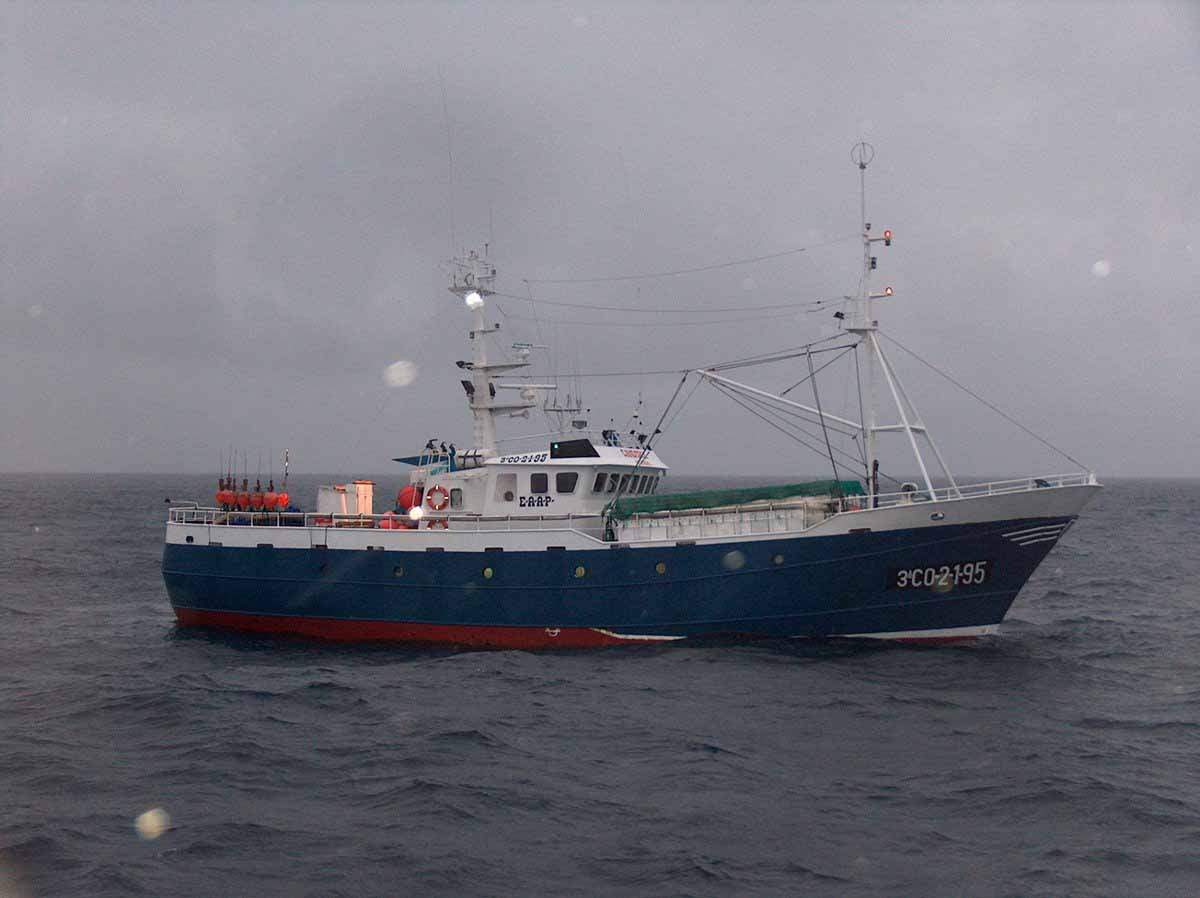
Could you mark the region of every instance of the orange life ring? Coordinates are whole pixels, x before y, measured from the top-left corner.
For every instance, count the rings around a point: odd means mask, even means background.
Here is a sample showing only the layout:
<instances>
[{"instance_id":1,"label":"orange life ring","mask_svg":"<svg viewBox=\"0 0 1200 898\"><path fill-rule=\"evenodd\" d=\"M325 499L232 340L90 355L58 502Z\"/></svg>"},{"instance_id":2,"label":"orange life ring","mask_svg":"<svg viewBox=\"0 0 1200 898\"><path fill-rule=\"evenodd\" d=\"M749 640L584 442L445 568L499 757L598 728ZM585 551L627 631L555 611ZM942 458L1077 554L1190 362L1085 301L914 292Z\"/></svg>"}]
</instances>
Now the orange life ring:
<instances>
[{"instance_id":1,"label":"orange life ring","mask_svg":"<svg viewBox=\"0 0 1200 898\"><path fill-rule=\"evenodd\" d=\"M429 529L448 529L448 520L443 518L432 518L427 521L426 528Z\"/></svg>"},{"instance_id":2,"label":"orange life ring","mask_svg":"<svg viewBox=\"0 0 1200 898\"><path fill-rule=\"evenodd\" d=\"M430 489L426 495L426 502L433 511L440 512L447 508L449 501L449 494L445 487L439 485L435 485Z\"/></svg>"}]
</instances>

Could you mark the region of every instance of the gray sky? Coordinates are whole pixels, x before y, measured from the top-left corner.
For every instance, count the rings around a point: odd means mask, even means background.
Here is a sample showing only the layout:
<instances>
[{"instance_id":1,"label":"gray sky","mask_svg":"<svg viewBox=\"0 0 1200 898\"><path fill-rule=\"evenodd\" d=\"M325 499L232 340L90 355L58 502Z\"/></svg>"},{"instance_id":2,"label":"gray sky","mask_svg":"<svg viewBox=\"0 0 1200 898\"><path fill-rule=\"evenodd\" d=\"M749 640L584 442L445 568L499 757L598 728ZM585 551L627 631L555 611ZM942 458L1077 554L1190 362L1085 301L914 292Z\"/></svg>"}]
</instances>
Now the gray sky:
<instances>
[{"instance_id":1,"label":"gray sky","mask_svg":"<svg viewBox=\"0 0 1200 898\"><path fill-rule=\"evenodd\" d=\"M468 357L465 311L443 287L452 216L460 247L490 241L507 292L524 293L524 280L684 269L826 242L857 231L857 177L848 150L862 136L878 148L869 176L869 219L898 237L880 256L879 279L898 293L879 313L884 329L1106 475L1200 476L1199 372L1194 346L1200 331L1200 16L1194 3L866 4L524 4L10 4L0 8L3 63L0 330L0 470L209 471L232 443L256 457L287 446L301 471L380 472L434 434L465 446L471 430L453 359ZM684 367L789 346L831 333L828 313L668 328L679 317L541 307L534 324L529 303L499 300L504 339L553 343L537 370L615 371ZM585 285L534 285L534 298L626 307L743 307L835 297L856 289L858 246L851 240L765 263L679 277ZM659 446L676 473L824 473L823 464L706 387L700 389ZM1073 468L897 353L894 360L955 469L964 474L1068 470ZM625 423L640 390L654 418L676 380L647 376L585 383L594 423ZM407 388L388 387L381 371L399 358L415 362L419 377ZM745 376L775 390L798 379L802 363ZM884 443L885 468L912 469L900 441ZM822 383L829 406L851 408L842 378ZM507 427L506 435L545 429L538 417ZM455 163L450 184L443 84Z\"/></svg>"}]
</instances>

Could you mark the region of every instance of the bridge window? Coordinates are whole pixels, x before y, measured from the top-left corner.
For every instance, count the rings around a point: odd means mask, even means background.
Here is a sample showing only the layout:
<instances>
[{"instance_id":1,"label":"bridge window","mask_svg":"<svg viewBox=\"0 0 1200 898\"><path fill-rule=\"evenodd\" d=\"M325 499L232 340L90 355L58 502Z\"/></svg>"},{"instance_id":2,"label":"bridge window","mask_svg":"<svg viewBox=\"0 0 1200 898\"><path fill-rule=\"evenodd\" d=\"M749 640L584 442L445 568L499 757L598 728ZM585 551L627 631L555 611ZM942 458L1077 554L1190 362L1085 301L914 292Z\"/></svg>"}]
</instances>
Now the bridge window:
<instances>
[{"instance_id":1,"label":"bridge window","mask_svg":"<svg viewBox=\"0 0 1200 898\"><path fill-rule=\"evenodd\" d=\"M596 474L592 490L595 493L599 493L603 492L606 484L608 474L602 471Z\"/></svg>"},{"instance_id":2,"label":"bridge window","mask_svg":"<svg viewBox=\"0 0 1200 898\"><path fill-rule=\"evenodd\" d=\"M543 472L539 472L530 474L530 492L534 494L543 494L548 493L549 489L548 482L548 475Z\"/></svg>"},{"instance_id":3,"label":"bridge window","mask_svg":"<svg viewBox=\"0 0 1200 898\"><path fill-rule=\"evenodd\" d=\"M511 502L515 500L516 484L516 473L502 473L497 476L496 483L495 497L496 501Z\"/></svg>"},{"instance_id":4,"label":"bridge window","mask_svg":"<svg viewBox=\"0 0 1200 898\"><path fill-rule=\"evenodd\" d=\"M610 473L606 492L611 493L616 491L619 481L619 475L612 473Z\"/></svg>"},{"instance_id":5,"label":"bridge window","mask_svg":"<svg viewBox=\"0 0 1200 898\"><path fill-rule=\"evenodd\" d=\"M556 491L560 494L569 494L574 493L579 477L578 472L571 471L569 472L558 472L556 475Z\"/></svg>"}]
</instances>

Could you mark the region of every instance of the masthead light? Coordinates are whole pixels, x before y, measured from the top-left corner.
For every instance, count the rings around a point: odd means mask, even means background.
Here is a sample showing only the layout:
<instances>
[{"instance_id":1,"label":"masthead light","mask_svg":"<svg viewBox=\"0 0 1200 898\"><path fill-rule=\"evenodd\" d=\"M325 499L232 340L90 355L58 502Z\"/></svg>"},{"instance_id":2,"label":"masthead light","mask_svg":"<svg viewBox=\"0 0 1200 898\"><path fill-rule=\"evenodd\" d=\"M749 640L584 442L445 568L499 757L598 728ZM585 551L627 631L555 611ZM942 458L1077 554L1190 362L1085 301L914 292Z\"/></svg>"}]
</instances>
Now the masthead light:
<instances>
[{"instance_id":1,"label":"masthead light","mask_svg":"<svg viewBox=\"0 0 1200 898\"><path fill-rule=\"evenodd\" d=\"M419 522L422 518L424 513L421 506L418 505L411 508L408 513L408 517L415 522Z\"/></svg>"},{"instance_id":2,"label":"masthead light","mask_svg":"<svg viewBox=\"0 0 1200 898\"><path fill-rule=\"evenodd\" d=\"M893 288L890 286L886 286L884 290L884 295L889 297L893 295Z\"/></svg>"},{"instance_id":3,"label":"masthead light","mask_svg":"<svg viewBox=\"0 0 1200 898\"><path fill-rule=\"evenodd\" d=\"M478 309L485 303L480 293L473 291L465 295L465 303L468 308L473 309Z\"/></svg>"},{"instance_id":4,"label":"masthead light","mask_svg":"<svg viewBox=\"0 0 1200 898\"><path fill-rule=\"evenodd\" d=\"M893 233L890 229L885 229L883 233L884 241L886 246L890 246L892 241Z\"/></svg>"}]
</instances>

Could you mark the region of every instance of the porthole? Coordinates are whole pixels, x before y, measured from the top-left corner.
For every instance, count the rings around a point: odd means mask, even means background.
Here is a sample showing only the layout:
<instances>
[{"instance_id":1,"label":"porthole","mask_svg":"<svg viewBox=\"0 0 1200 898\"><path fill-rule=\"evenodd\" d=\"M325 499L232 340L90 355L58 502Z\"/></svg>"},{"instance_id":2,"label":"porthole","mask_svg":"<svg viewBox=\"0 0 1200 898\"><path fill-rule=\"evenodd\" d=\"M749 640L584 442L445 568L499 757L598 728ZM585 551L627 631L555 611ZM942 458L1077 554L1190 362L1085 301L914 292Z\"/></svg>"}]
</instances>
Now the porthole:
<instances>
[{"instance_id":1,"label":"porthole","mask_svg":"<svg viewBox=\"0 0 1200 898\"><path fill-rule=\"evenodd\" d=\"M186 535L186 543L190 544L195 542L194 541L194 537L192 535L188 535L187 537Z\"/></svg>"},{"instance_id":2,"label":"porthole","mask_svg":"<svg viewBox=\"0 0 1200 898\"><path fill-rule=\"evenodd\" d=\"M514 493L511 491L506 491L504 494L504 501L509 502L513 501L514 497Z\"/></svg>"},{"instance_id":3,"label":"porthole","mask_svg":"<svg viewBox=\"0 0 1200 898\"><path fill-rule=\"evenodd\" d=\"M655 569L656 573L663 576L666 572L666 565L663 561L656 564Z\"/></svg>"},{"instance_id":4,"label":"porthole","mask_svg":"<svg viewBox=\"0 0 1200 898\"><path fill-rule=\"evenodd\" d=\"M483 577L486 579L491 579L494 575L494 571L492 567L485 567L482 572Z\"/></svg>"},{"instance_id":5,"label":"porthole","mask_svg":"<svg viewBox=\"0 0 1200 898\"><path fill-rule=\"evenodd\" d=\"M583 578L586 574L586 568L581 565L575 567L574 572L574 577L577 579Z\"/></svg>"},{"instance_id":6,"label":"porthole","mask_svg":"<svg viewBox=\"0 0 1200 898\"><path fill-rule=\"evenodd\" d=\"M782 565L784 562L784 556L780 554L774 555L772 560L774 565Z\"/></svg>"},{"instance_id":7,"label":"porthole","mask_svg":"<svg viewBox=\"0 0 1200 898\"><path fill-rule=\"evenodd\" d=\"M401 564L394 567L393 572L394 577L399 578L404 576L404 568Z\"/></svg>"}]
</instances>

